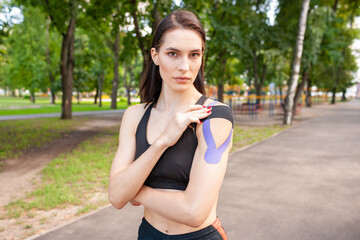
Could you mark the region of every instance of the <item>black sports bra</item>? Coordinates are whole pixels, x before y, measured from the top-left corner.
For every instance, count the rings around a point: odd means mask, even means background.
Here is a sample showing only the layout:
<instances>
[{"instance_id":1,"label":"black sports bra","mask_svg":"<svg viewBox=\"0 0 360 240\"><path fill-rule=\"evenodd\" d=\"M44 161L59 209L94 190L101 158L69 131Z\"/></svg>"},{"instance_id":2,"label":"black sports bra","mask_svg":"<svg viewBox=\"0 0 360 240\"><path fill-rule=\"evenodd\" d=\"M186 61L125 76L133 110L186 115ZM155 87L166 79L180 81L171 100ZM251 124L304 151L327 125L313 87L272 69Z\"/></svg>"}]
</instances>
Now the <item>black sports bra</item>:
<instances>
[{"instance_id":1,"label":"black sports bra","mask_svg":"<svg viewBox=\"0 0 360 240\"><path fill-rule=\"evenodd\" d=\"M166 149L162 155L146 180L144 185L154 188L167 189L185 190L189 181L189 177L194 155L198 144L196 133L196 123L192 123L184 132L176 144ZM151 110L154 104L151 104L147 109L139 123L136 132L136 147L135 160L145 152L150 146L147 140L147 126ZM213 118L224 118L228 120L233 124L233 118L231 110L228 106L222 105L212 106L212 113L206 118L201 121ZM196 103L201 105L206 101L207 97L203 95Z\"/></svg>"}]
</instances>

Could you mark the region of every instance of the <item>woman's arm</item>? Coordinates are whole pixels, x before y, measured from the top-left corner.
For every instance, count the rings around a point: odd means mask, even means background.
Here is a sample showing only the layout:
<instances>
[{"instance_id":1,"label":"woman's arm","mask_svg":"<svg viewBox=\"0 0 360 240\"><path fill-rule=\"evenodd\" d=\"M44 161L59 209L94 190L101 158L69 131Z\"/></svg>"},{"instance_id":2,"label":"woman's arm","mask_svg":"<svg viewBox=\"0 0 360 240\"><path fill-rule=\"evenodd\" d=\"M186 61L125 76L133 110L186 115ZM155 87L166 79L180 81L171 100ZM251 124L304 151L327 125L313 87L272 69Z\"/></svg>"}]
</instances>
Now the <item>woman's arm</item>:
<instances>
[{"instance_id":1,"label":"woman's arm","mask_svg":"<svg viewBox=\"0 0 360 240\"><path fill-rule=\"evenodd\" d=\"M231 148L231 142L221 156L221 160L215 164L208 163L204 158L207 146L203 133L203 123L198 129L198 147L195 153L188 186L186 190L182 192L170 192L155 190L151 188L144 186L135 198L135 200L141 203L151 210L171 220L194 227L200 226L207 218L217 198L224 176L226 170L228 155ZM232 125L228 120L218 118L214 118L209 120L211 124L211 132L214 138L217 147L223 144L231 133Z\"/></svg>"},{"instance_id":2,"label":"woman's arm","mask_svg":"<svg viewBox=\"0 0 360 240\"><path fill-rule=\"evenodd\" d=\"M153 168L165 150L176 142L188 125L192 122L196 122L210 114L200 105L192 105L175 115L164 130L156 139L152 145L135 161L136 141L135 136L137 125L144 112L143 105L129 107L124 114L121 125L119 136L119 145L112 164L109 180L108 194L109 200L115 208L122 208L126 203L134 198L140 189Z\"/></svg>"},{"instance_id":3,"label":"woman's arm","mask_svg":"<svg viewBox=\"0 0 360 240\"><path fill-rule=\"evenodd\" d=\"M109 180L108 194L109 200L113 206L120 209L130 200L135 196L161 155L166 150L166 146L159 141L156 141L134 162L136 147L136 141L135 136L137 125L143 113L143 106L138 105L131 107L126 110L122 119L119 136L119 143L118 148L113 160Z\"/></svg>"}]
</instances>

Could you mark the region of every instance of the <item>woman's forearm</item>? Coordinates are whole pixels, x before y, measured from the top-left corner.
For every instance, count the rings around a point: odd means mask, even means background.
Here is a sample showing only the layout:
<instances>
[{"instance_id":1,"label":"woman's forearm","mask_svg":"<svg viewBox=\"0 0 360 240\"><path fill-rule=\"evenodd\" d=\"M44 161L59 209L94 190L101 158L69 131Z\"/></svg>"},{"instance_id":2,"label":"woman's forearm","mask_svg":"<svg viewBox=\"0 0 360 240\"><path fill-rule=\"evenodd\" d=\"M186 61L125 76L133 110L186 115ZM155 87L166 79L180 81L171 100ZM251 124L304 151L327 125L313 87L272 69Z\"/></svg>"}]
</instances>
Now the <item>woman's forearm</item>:
<instances>
[{"instance_id":1,"label":"woman's forearm","mask_svg":"<svg viewBox=\"0 0 360 240\"><path fill-rule=\"evenodd\" d=\"M128 167L120 171L113 176L109 180L109 200L113 206L120 209L129 201L133 199L138 192L153 168L167 147L161 140L157 140L135 161ZM116 154L121 154L121 152L117 152Z\"/></svg>"},{"instance_id":2,"label":"woman's forearm","mask_svg":"<svg viewBox=\"0 0 360 240\"><path fill-rule=\"evenodd\" d=\"M186 191L172 192L157 190L151 188L146 186L143 186L134 199L148 208L152 211L165 217L169 219L192 227L199 227L206 219L208 217L211 210L211 204L208 204L213 201L209 198L209 203L201 203L197 200L198 198L191 193Z\"/></svg>"}]
</instances>

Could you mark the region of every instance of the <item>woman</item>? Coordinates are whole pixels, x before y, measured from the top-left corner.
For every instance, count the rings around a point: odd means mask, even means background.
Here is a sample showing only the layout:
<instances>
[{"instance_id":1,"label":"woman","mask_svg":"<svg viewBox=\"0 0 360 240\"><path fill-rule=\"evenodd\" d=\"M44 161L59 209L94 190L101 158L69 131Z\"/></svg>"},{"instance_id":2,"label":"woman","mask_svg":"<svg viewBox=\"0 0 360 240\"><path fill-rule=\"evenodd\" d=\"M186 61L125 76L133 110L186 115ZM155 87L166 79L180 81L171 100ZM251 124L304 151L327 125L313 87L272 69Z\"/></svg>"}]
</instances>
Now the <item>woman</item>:
<instances>
[{"instance_id":1,"label":"woman","mask_svg":"<svg viewBox=\"0 0 360 240\"><path fill-rule=\"evenodd\" d=\"M228 239L216 214L216 208L219 192L224 177L229 152L231 148L232 130L233 125L231 111L227 106L204 97L203 60L205 45L205 33L197 17L189 11L175 11L161 21L154 35L147 71L140 92L145 103L129 107L124 114L119 135L119 146L112 164L109 183L109 199L113 206L120 209L128 202L134 205L145 205L144 216L139 229L139 239Z\"/></svg>"}]
</instances>

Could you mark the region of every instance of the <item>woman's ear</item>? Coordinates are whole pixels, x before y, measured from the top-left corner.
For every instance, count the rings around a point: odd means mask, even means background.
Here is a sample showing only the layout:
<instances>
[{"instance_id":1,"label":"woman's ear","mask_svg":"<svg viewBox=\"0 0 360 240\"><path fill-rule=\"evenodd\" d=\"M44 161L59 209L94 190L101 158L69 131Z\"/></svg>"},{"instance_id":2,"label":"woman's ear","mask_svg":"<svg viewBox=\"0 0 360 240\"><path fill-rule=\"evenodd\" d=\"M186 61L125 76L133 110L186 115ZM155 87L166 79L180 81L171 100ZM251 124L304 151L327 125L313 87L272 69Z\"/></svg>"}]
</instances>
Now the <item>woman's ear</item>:
<instances>
[{"instance_id":1,"label":"woman's ear","mask_svg":"<svg viewBox=\"0 0 360 240\"><path fill-rule=\"evenodd\" d=\"M153 61L155 64L156 65L158 66L159 65L159 61L158 57L159 59L158 53L155 48L151 48L151 57Z\"/></svg>"}]
</instances>

